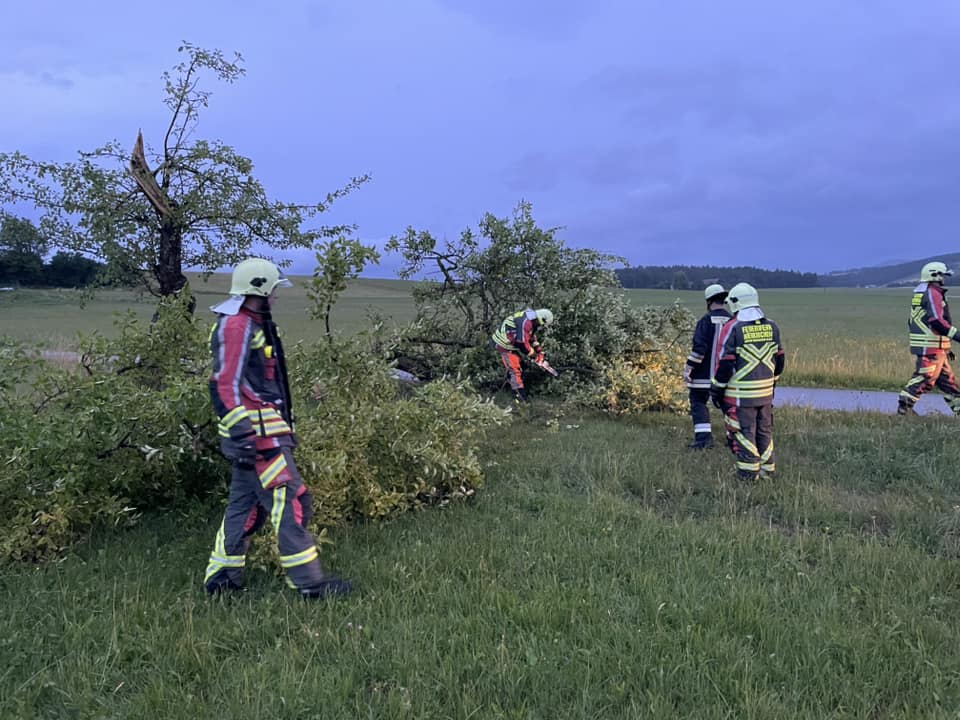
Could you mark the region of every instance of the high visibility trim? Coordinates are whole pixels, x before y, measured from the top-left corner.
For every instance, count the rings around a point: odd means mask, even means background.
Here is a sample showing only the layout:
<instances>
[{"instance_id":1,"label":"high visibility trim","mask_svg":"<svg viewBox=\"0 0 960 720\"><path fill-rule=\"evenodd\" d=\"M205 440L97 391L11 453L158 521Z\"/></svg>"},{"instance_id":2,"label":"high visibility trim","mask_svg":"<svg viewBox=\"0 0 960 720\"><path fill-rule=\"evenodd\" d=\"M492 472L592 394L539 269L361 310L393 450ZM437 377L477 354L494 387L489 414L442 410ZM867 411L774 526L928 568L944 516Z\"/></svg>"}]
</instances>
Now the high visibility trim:
<instances>
[{"instance_id":1,"label":"high visibility trim","mask_svg":"<svg viewBox=\"0 0 960 720\"><path fill-rule=\"evenodd\" d=\"M687 360L694 364L698 364L702 361L704 357L702 354L691 352L688 356Z\"/></svg>"},{"instance_id":2,"label":"high visibility trim","mask_svg":"<svg viewBox=\"0 0 960 720\"><path fill-rule=\"evenodd\" d=\"M917 400L917 399L914 395L910 393L903 389L899 394L900 398L911 401L911 404Z\"/></svg>"},{"instance_id":3,"label":"high visibility trim","mask_svg":"<svg viewBox=\"0 0 960 720\"><path fill-rule=\"evenodd\" d=\"M725 388L729 385L726 383L722 383L718 381L714 378L711 382L711 386L714 387L721 388Z\"/></svg>"},{"instance_id":4,"label":"high visibility trim","mask_svg":"<svg viewBox=\"0 0 960 720\"><path fill-rule=\"evenodd\" d=\"M282 452L261 472L259 476L262 487L267 488L288 466L285 456Z\"/></svg>"},{"instance_id":5,"label":"high visibility trim","mask_svg":"<svg viewBox=\"0 0 960 720\"><path fill-rule=\"evenodd\" d=\"M266 344L265 334L264 334L263 330L257 330L254 334L250 341L250 349L258 349L263 348Z\"/></svg>"},{"instance_id":6,"label":"high visibility trim","mask_svg":"<svg viewBox=\"0 0 960 720\"><path fill-rule=\"evenodd\" d=\"M746 471L759 472L760 468L760 462L748 462L737 460L736 463L736 468L739 470Z\"/></svg>"},{"instance_id":7,"label":"high visibility trim","mask_svg":"<svg viewBox=\"0 0 960 720\"><path fill-rule=\"evenodd\" d=\"M315 560L318 556L318 551L315 545L306 550L292 555L280 556L280 563L283 568L287 569L306 564Z\"/></svg>"},{"instance_id":8,"label":"high visibility trim","mask_svg":"<svg viewBox=\"0 0 960 720\"><path fill-rule=\"evenodd\" d=\"M710 380L706 379L699 380L692 380L686 383L686 386L691 389L701 389L708 390L711 386Z\"/></svg>"},{"instance_id":9,"label":"high visibility trim","mask_svg":"<svg viewBox=\"0 0 960 720\"><path fill-rule=\"evenodd\" d=\"M741 432L736 432L736 438L741 447L752 455L759 456L759 453L755 444L746 438Z\"/></svg>"},{"instance_id":10,"label":"high visibility trim","mask_svg":"<svg viewBox=\"0 0 960 720\"><path fill-rule=\"evenodd\" d=\"M271 512L271 521L274 528L275 535L279 536L280 527L286 502L286 485L281 485L274 489L273 498L273 506Z\"/></svg>"},{"instance_id":11,"label":"high visibility trim","mask_svg":"<svg viewBox=\"0 0 960 720\"><path fill-rule=\"evenodd\" d=\"M729 428L733 430L739 431L741 428L739 421L728 416L725 416L725 425Z\"/></svg>"},{"instance_id":12,"label":"high visibility trim","mask_svg":"<svg viewBox=\"0 0 960 720\"><path fill-rule=\"evenodd\" d=\"M761 463L760 470L768 472L776 472L776 463Z\"/></svg>"},{"instance_id":13,"label":"high visibility trim","mask_svg":"<svg viewBox=\"0 0 960 720\"><path fill-rule=\"evenodd\" d=\"M238 406L226 414L220 421L221 426L227 429L231 428L241 421L249 416L249 410L243 406Z\"/></svg>"},{"instance_id":14,"label":"high visibility trim","mask_svg":"<svg viewBox=\"0 0 960 720\"><path fill-rule=\"evenodd\" d=\"M694 423L694 433L708 433L712 432L712 427L710 423Z\"/></svg>"},{"instance_id":15,"label":"high visibility trim","mask_svg":"<svg viewBox=\"0 0 960 720\"><path fill-rule=\"evenodd\" d=\"M761 463L767 463L773 455L774 449L774 445L772 439L768 446L760 456Z\"/></svg>"}]
</instances>

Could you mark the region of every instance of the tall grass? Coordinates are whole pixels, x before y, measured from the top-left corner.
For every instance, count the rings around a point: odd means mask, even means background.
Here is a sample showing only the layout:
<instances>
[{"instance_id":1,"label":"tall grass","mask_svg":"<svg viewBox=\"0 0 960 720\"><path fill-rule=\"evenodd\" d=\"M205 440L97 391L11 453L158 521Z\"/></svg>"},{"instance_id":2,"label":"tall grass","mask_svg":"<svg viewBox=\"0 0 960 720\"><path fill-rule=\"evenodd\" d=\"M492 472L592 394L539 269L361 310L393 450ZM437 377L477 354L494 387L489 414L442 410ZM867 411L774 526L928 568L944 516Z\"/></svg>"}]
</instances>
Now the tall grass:
<instances>
[{"instance_id":1,"label":"tall grass","mask_svg":"<svg viewBox=\"0 0 960 720\"><path fill-rule=\"evenodd\" d=\"M0 718L241 717L274 718L949 718L960 708L958 509L956 427L949 419L860 416L784 409L777 414L778 477L754 485L735 481L730 454L723 448L692 454L683 447L691 431L687 418L651 414L633 422L598 417L562 418L558 425L536 413L493 439L485 451L489 483L470 503L403 517L389 524L336 529L324 561L359 580L356 596L335 602L301 603L264 569L250 572L250 591L236 600L208 600L200 590L200 577L219 518L217 508L201 508L180 517L155 517L137 531L96 536L77 555L50 567L5 569L0 592Z\"/></svg>"}]
</instances>

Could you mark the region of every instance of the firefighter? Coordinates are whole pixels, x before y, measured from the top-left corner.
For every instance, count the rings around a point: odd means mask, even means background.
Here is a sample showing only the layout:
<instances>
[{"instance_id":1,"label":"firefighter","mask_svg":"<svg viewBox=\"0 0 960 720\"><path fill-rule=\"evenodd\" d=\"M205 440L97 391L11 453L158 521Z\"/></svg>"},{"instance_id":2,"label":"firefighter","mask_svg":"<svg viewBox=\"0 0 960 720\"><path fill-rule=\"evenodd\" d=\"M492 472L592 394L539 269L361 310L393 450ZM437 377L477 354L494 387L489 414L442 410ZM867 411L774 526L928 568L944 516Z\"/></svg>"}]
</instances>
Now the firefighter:
<instances>
[{"instance_id":1,"label":"firefighter","mask_svg":"<svg viewBox=\"0 0 960 720\"><path fill-rule=\"evenodd\" d=\"M718 360L710 391L714 404L723 410L728 444L736 457L736 468L740 478L752 480L775 473L776 463L773 436L773 409L774 387L784 368L784 352L778 326L763 314L756 289L746 283L738 283L728 292L727 306L735 316L722 327L718 342Z\"/></svg>"},{"instance_id":2,"label":"firefighter","mask_svg":"<svg viewBox=\"0 0 960 720\"><path fill-rule=\"evenodd\" d=\"M229 299L211 308L218 316L210 335L213 369L209 384L211 398L219 423L221 451L232 464L232 476L227 507L215 539L204 579L205 589L212 594L227 590L242 590L244 565L251 536L270 518L287 584L309 599L344 594L351 591L351 583L323 572L314 538L307 528L312 514L311 496L294 464L293 451L296 444L288 379L283 348L271 315L277 288L292 285L272 262L254 257L239 263L233 272Z\"/></svg>"},{"instance_id":3,"label":"firefighter","mask_svg":"<svg viewBox=\"0 0 960 720\"><path fill-rule=\"evenodd\" d=\"M914 289L908 323L911 354L916 355L916 365L913 375L899 395L898 415L915 415L914 406L920 396L936 387L944 394L944 399L955 415L960 415L960 390L950 363L955 358L951 349L951 340L957 340L958 328L953 325L946 298L945 279L953 274L943 262L929 262L921 268L920 284Z\"/></svg>"},{"instance_id":4,"label":"firefighter","mask_svg":"<svg viewBox=\"0 0 960 720\"><path fill-rule=\"evenodd\" d=\"M689 390L690 412L693 421L694 439L687 447L693 449L706 449L713 446L712 432L708 404L712 377L716 368L718 336L723 325L730 321L731 315L724 305L727 293L721 284L711 284L704 290L707 311L697 323L692 340L692 348L684 367L684 381Z\"/></svg>"},{"instance_id":5,"label":"firefighter","mask_svg":"<svg viewBox=\"0 0 960 720\"><path fill-rule=\"evenodd\" d=\"M554 316L550 309L534 310L529 308L513 314L506 318L491 338L491 344L499 353L501 361L507 370L509 382L517 402L525 403L530 401L524 385L521 363L521 356L532 362L542 362L545 356L537 335L539 330L548 326L553 322Z\"/></svg>"}]
</instances>

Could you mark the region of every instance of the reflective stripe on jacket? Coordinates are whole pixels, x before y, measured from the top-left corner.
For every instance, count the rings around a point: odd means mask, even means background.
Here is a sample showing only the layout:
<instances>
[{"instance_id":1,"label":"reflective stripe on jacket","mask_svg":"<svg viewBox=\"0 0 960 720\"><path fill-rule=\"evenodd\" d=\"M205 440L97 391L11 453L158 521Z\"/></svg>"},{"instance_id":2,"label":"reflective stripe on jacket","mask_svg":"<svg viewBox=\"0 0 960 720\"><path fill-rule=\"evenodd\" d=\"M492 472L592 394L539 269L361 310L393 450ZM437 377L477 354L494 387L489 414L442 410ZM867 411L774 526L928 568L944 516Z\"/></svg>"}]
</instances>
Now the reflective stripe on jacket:
<instances>
[{"instance_id":1,"label":"reflective stripe on jacket","mask_svg":"<svg viewBox=\"0 0 960 720\"><path fill-rule=\"evenodd\" d=\"M290 446L295 444L289 388L284 355L275 324L267 317L243 308L235 315L220 315L211 331L210 340L213 368L209 386L212 403L219 420L219 435L237 439L255 436L258 452L273 447Z\"/></svg>"},{"instance_id":2,"label":"reflective stripe on jacket","mask_svg":"<svg viewBox=\"0 0 960 720\"><path fill-rule=\"evenodd\" d=\"M922 283L915 288L911 303L911 310L908 322L910 349L912 354L923 355L933 350L948 350L952 340L959 330L953 326L946 298L947 289L936 283Z\"/></svg>"},{"instance_id":3,"label":"reflective stripe on jacket","mask_svg":"<svg viewBox=\"0 0 960 720\"><path fill-rule=\"evenodd\" d=\"M719 342L721 343L717 368L712 385L723 389L726 400L738 406L753 407L772 403L775 384L784 368L784 354L778 326L771 320L764 317L758 308L755 313L747 313L748 307L727 323L722 329Z\"/></svg>"},{"instance_id":4,"label":"reflective stripe on jacket","mask_svg":"<svg viewBox=\"0 0 960 720\"><path fill-rule=\"evenodd\" d=\"M710 389L711 381L716 369L718 342L722 327L731 319L730 313L724 309L717 309L704 314L697 323L693 336L691 352L688 356L686 364L691 367L690 381L686 382L686 387L694 389Z\"/></svg>"},{"instance_id":5,"label":"reflective stripe on jacket","mask_svg":"<svg viewBox=\"0 0 960 720\"><path fill-rule=\"evenodd\" d=\"M535 332L539 325L535 310L527 309L507 317L492 336L493 343L504 350L519 351L526 355L532 354L539 345Z\"/></svg>"}]
</instances>

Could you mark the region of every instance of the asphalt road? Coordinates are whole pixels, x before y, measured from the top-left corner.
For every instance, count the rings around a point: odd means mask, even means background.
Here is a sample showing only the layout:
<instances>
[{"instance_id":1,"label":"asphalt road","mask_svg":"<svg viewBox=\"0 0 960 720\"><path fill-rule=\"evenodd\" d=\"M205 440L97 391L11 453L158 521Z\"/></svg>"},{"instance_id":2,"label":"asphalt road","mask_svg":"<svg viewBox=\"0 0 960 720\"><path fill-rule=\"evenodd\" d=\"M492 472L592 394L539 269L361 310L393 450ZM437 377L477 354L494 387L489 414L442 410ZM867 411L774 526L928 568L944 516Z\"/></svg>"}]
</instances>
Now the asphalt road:
<instances>
[{"instance_id":1,"label":"asphalt road","mask_svg":"<svg viewBox=\"0 0 960 720\"><path fill-rule=\"evenodd\" d=\"M898 392L880 391L841 390L777 386L775 393L774 406L794 405L811 407L816 409L837 410L856 412L877 412L891 414L896 414L898 402ZM950 410L939 393L931 392L921 397L915 406L916 412L921 415L943 414L950 415Z\"/></svg>"}]
</instances>

